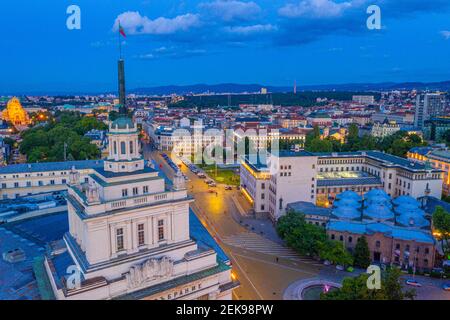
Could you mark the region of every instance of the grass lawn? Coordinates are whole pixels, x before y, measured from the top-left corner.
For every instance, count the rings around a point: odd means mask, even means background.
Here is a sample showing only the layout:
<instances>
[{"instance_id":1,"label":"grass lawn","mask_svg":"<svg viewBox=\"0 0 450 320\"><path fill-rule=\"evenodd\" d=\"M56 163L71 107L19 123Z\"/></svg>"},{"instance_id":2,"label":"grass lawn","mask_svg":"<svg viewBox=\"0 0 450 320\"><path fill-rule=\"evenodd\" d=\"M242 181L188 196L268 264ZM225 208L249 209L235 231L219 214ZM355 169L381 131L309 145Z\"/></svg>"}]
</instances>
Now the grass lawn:
<instances>
[{"instance_id":1,"label":"grass lawn","mask_svg":"<svg viewBox=\"0 0 450 320\"><path fill-rule=\"evenodd\" d=\"M214 167L205 171L208 175L218 183L230 185L234 186L238 186L240 183L240 177L232 170L222 170L218 169L217 172L217 176L215 175L215 171Z\"/></svg>"}]
</instances>

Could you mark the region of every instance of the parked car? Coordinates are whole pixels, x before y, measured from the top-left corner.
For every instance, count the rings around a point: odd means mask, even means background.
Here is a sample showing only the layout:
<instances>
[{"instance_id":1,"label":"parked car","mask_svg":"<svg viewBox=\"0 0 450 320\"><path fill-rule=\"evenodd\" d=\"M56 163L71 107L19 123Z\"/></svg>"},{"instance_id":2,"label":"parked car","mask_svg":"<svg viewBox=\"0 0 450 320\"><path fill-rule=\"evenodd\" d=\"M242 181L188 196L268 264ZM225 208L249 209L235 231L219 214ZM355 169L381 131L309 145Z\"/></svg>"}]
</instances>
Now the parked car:
<instances>
[{"instance_id":1,"label":"parked car","mask_svg":"<svg viewBox=\"0 0 450 320\"><path fill-rule=\"evenodd\" d=\"M232 187L231 186L227 186L226 185L225 190L232 190Z\"/></svg>"},{"instance_id":2,"label":"parked car","mask_svg":"<svg viewBox=\"0 0 450 320\"><path fill-rule=\"evenodd\" d=\"M407 281L406 279L406 284L410 286L419 287L423 286L417 281L412 279L408 279Z\"/></svg>"},{"instance_id":3,"label":"parked car","mask_svg":"<svg viewBox=\"0 0 450 320\"><path fill-rule=\"evenodd\" d=\"M217 184L214 182L213 182L208 185L211 187L217 187Z\"/></svg>"},{"instance_id":4,"label":"parked car","mask_svg":"<svg viewBox=\"0 0 450 320\"><path fill-rule=\"evenodd\" d=\"M236 186L236 190L240 190L240 186Z\"/></svg>"},{"instance_id":5,"label":"parked car","mask_svg":"<svg viewBox=\"0 0 450 320\"><path fill-rule=\"evenodd\" d=\"M346 270L345 269L345 267L341 265L336 265L336 269L340 271Z\"/></svg>"},{"instance_id":6,"label":"parked car","mask_svg":"<svg viewBox=\"0 0 450 320\"><path fill-rule=\"evenodd\" d=\"M328 260L326 260L322 263L327 266L331 265L331 262Z\"/></svg>"}]
</instances>

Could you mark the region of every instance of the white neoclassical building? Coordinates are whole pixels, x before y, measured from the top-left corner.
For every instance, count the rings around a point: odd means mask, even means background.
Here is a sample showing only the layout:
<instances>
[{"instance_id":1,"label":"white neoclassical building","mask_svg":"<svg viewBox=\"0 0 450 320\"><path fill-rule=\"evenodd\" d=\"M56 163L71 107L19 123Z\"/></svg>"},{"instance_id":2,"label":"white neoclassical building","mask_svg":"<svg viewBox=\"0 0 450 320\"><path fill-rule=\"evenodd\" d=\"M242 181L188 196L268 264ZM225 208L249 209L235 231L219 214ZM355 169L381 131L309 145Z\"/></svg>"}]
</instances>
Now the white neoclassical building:
<instances>
[{"instance_id":1,"label":"white neoclassical building","mask_svg":"<svg viewBox=\"0 0 450 320\"><path fill-rule=\"evenodd\" d=\"M191 239L189 228L189 203L194 200L187 194L184 180L180 173L174 178L173 185L166 184L164 178L160 177L155 169L144 166L144 160L138 150L138 133L136 125L129 118L120 118L111 124L109 134L109 156L104 162L103 168L95 168L87 183L80 185L79 172L71 170L68 192L68 205L69 231L64 237L64 244L67 250L60 250L56 253L47 255L44 263L54 295L59 299L231 299L232 290L239 284L231 279L231 268L219 258L216 251Z\"/></svg>"}]
</instances>

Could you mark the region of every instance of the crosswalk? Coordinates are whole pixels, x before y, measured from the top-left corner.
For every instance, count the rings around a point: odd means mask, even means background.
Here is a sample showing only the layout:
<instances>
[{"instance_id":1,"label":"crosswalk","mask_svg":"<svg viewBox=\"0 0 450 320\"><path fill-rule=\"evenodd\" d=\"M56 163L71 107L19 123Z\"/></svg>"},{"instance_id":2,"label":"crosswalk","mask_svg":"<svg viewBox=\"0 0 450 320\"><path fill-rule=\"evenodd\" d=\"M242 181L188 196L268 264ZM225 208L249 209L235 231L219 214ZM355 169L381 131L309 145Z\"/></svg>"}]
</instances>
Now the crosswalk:
<instances>
[{"instance_id":1,"label":"crosswalk","mask_svg":"<svg viewBox=\"0 0 450 320\"><path fill-rule=\"evenodd\" d=\"M222 237L221 241L227 245L236 247L265 254L274 256L285 259L307 263L314 265L320 265L315 261L306 257L302 257L293 250L265 238L257 234L250 232L243 232L238 234Z\"/></svg>"}]
</instances>

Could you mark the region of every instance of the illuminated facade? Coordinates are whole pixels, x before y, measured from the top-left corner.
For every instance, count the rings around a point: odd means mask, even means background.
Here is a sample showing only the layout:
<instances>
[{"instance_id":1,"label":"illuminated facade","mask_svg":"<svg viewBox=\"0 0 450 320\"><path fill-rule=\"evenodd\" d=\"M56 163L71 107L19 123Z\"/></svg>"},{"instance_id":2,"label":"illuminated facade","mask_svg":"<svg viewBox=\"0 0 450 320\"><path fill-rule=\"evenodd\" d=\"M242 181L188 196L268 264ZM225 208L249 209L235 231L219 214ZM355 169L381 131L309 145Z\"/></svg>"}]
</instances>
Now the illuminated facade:
<instances>
[{"instance_id":1,"label":"illuminated facade","mask_svg":"<svg viewBox=\"0 0 450 320\"><path fill-rule=\"evenodd\" d=\"M433 168L442 170L444 172L443 177L443 186L442 190L444 195L449 196L450 194L450 150L430 150L430 148L422 147L424 148L418 147L410 150L407 154L408 159L415 161L422 162L429 162Z\"/></svg>"},{"instance_id":2,"label":"illuminated facade","mask_svg":"<svg viewBox=\"0 0 450 320\"><path fill-rule=\"evenodd\" d=\"M212 247L194 240L190 233L189 205L193 200L187 193L184 179L179 171L170 186L154 169L145 166L144 160L139 151L137 125L130 119L122 117L111 123L109 133L109 155L102 168L95 168L85 184L80 184L79 173L75 170L70 171L67 201L68 205L69 232L64 235L64 250L46 257L44 266L55 297L63 300L110 299L168 300L178 299L231 300L232 290L239 284L232 280L231 269ZM66 270L73 265L78 273L78 283L74 282Z\"/></svg>"},{"instance_id":3,"label":"illuminated facade","mask_svg":"<svg viewBox=\"0 0 450 320\"><path fill-rule=\"evenodd\" d=\"M2 114L2 118L7 121L9 121L15 126L19 125L21 126L25 126L29 124L30 120L28 114L24 109L21 104L18 98L14 97L7 103L7 106L5 110L4 110Z\"/></svg>"}]
</instances>

